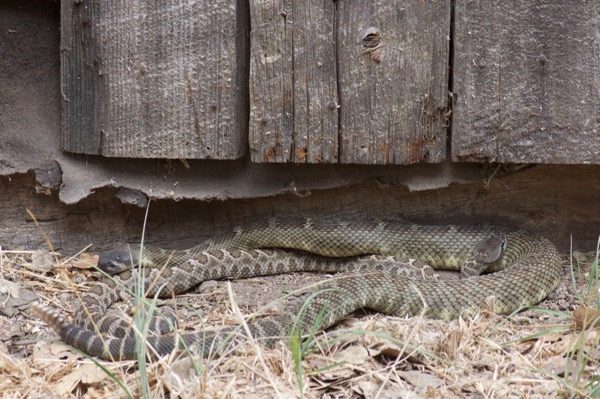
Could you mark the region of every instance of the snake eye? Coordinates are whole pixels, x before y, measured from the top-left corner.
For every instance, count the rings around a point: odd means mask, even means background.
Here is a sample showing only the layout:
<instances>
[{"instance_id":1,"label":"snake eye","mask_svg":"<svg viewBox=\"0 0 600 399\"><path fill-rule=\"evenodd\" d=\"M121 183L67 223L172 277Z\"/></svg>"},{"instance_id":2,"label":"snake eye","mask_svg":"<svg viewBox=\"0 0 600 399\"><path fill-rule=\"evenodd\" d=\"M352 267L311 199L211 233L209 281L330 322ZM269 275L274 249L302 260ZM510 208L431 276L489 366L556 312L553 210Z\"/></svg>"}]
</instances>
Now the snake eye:
<instances>
[{"instance_id":1,"label":"snake eye","mask_svg":"<svg viewBox=\"0 0 600 399\"><path fill-rule=\"evenodd\" d=\"M100 263L99 261L98 267L103 271L107 273L112 275L117 274L129 268L129 266L121 262L120 263L118 259L114 259L110 261L105 263Z\"/></svg>"}]
</instances>

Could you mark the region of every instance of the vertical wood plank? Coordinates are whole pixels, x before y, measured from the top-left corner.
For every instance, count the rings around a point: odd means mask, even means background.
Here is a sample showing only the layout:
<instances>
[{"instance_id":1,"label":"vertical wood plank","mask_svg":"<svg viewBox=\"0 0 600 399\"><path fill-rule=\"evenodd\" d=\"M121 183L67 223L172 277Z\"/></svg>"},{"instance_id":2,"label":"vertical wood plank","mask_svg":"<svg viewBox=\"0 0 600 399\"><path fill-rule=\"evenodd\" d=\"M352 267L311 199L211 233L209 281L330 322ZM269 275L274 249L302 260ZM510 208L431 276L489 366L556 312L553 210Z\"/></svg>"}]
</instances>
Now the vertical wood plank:
<instances>
[{"instance_id":1,"label":"vertical wood plank","mask_svg":"<svg viewBox=\"0 0 600 399\"><path fill-rule=\"evenodd\" d=\"M69 152L88 154L101 154L102 140L101 133L104 123L100 120L105 113L105 103L97 100L106 98L106 78L98 61L102 57L97 53L99 49L94 43L97 38L97 33L90 22L98 12L97 3L91 2L85 6L78 4L73 1L61 0L61 44L60 48L61 66L62 110L61 112L62 128L61 141L62 149Z\"/></svg>"},{"instance_id":2,"label":"vertical wood plank","mask_svg":"<svg viewBox=\"0 0 600 399\"><path fill-rule=\"evenodd\" d=\"M61 14L62 34L61 47L63 106L62 149L72 152L119 157L230 159L242 157L247 147L247 91L248 17L247 2L243 0L176 0L163 1L141 0L122 1L110 0L63 0Z\"/></svg>"},{"instance_id":3,"label":"vertical wood plank","mask_svg":"<svg viewBox=\"0 0 600 399\"><path fill-rule=\"evenodd\" d=\"M421 162L439 162L445 159L446 145L446 132L448 56L450 25L450 1L425 2L376 0L372 1L337 0L339 76L341 136L341 162L367 164L409 164Z\"/></svg>"},{"instance_id":4,"label":"vertical wood plank","mask_svg":"<svg viewBox=\"0 0 600 399\"><path fill-rule=\"evenodd\" d=\"M252 160L256 162L295 162L300 163L337 162L338 152L338 121L335 46L333 39L334 2L318 0L251 0L250 13L252 22L250 67L251 71L250 88L250 113L249 142Z\"/></svg>"},{"instance_id":5,"label":"vertical wood plank","mask_svg":"<svg viewBox=\"0 0 600 399\"><path fill-rule=\"evenodd\" d=\"M453 112L452 139L452 156L455 161L485 161L523 163L600 163L600 1L550 1L516 0L489 2L484 1L456 0L454 75L456 100Z\"/></svg>"}]
</instances>

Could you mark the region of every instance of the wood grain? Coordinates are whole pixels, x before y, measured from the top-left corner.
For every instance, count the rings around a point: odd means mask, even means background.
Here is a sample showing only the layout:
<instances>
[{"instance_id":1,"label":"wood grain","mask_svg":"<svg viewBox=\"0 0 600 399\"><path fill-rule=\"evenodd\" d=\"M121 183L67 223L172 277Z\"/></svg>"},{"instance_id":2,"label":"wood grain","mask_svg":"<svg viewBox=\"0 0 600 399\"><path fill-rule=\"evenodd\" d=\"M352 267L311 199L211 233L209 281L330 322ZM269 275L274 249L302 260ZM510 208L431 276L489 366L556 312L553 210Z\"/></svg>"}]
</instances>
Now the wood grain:
<instances>
[{"instance_id":1,"label":"wood grain","mask_svg":"<svg viewBox=\"0 0 600 399\"><path fill-rule=\"evenodd\" d=\"M452 156L455 161L485 161L523 163L600 163L600 1L581 2L517 0L490 2L457 0L455 17L454 86L456 101L453 111L452 134Z\"/></svg>"},{"instance_id":2,"label":"wood grain","mask_svg":"<svg viewBox=\"0 0 600 399\"><path fill-rule=\"evenodd\" d=\"M347 1L325 2L291 1L277 2L257 0L251 3L252 37L250 97L250 143L252 160L256 162L286 162L374 164L408 164L422 162L440 162L446 157L448 39L450 27L450 4L445 2L375 1L365 2Z\"/></svg>"},{"instance_id":3,"label":"wood grain","mask_svg":"<svg viewBox=\"0 0 600 399\"><path fill-rule=\"evenodd\" d=\"M247 92L248 14L246 2L221 0L155 2L150 0L120 1L89 0L84 2L62 1L61 18L61 48L63 112L62 146L65 151L115 157L229 159L239 158L245 153L247 144Z\"/></svg>"},{"instance_id":4,"label":"wood grain","mask_svg":"<svg viewBox=\"0 0 600 399\"><path fill-rule=\"evenodd\" d=\"M424 2L379 0L366 2L350 1L338 1L338 55L339 59L341 162L367 164L411 164L421 162L440 162L445 158L446 146L446 130L448 59L448 42L450 27L450 2Z\"/></svg>"},{"instance_id":5,"label":"wood grain","mask_svg":"<svg viewBox=\"0 0 600 399\"><path fill-rule=\"evenodd\" d=\"M249 142L252 160L258 162L335 163L338 157L338 121L335 46L333 35L334 2L324 1L287 0L283 1L255 0L250 2L252 26L251 39L251 58Z\"/></svg>"}]
</instances>

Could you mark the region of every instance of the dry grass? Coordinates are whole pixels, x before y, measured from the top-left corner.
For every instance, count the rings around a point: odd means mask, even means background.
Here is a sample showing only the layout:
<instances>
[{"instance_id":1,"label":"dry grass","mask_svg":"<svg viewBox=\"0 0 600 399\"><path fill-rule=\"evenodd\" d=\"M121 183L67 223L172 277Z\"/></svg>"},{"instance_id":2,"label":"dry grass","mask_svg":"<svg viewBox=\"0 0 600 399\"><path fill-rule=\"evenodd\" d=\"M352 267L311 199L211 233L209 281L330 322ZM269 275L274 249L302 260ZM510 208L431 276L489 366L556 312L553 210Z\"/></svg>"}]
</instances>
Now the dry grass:
<instances>
[{"instance_id":1,"label":"dry grass","mask_svg":"<svg viewBox=\"0 0 600 399\"><path fill-rule=\"evenodd\" d=\"M405 319L375 314L365 314L343 321L331 332L318 334L300 357L292 352L283 341L273 349L266 349L251 340L216 359L197 359L168 357L147 365L146 372L150 397L268 398L344 398L348 397L389 398L421 397L430 398L517 398L600 397L599 331L597 327L582 332L571 316L578 303L575 292L586 292L590 268L597 254L590 254L575 268L576 290L573 285L567 256L563 282L551 298L539 306L547 311L529 310L508 319L484 312L472 319L447 322L427 320L419 317ZM41 301L68 315L74 310L74 288L85 289L89 279L86 273L57 257L37 254L34 258L28 253L1 253L0 258L1 274L0 289L3 306L14 305L16 313L12 317L0 316L2 343L0 347L0 393L2 397L64 397L68 396L93 398L140 397L141 385L137 362L97 363L71 351L56 340L56 336L30 314L26 299L34 292ZM185 323L181 329L197 328L202 325L239 324L242 317L237 304L246 314L259 308L265 292L282 285L284 276L236 283L233 290L243 295L230 295L227 284L216 284L210 294L186 295L178 310Z\"/></svg>"}]
</instances>

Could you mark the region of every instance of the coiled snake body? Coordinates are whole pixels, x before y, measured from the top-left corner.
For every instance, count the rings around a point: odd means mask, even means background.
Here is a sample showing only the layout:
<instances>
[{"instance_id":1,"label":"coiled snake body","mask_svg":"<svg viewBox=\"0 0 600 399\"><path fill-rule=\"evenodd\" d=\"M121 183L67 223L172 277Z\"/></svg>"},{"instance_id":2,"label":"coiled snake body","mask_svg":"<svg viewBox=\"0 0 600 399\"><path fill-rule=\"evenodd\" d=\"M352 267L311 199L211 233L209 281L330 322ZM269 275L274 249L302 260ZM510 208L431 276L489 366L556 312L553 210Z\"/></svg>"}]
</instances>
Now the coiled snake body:
<instances>
[{"instance_id":1,"label":"coiled snake body","mask_svg":"<svg viewBox=\"0 0 600 399\"><path fill-rule=\"evenodd\" d=\"M129 267L130 259L135 264L142 263L148 267L143 273L148 295L180 293L204 280L220 278L241 278L306 270L328 272L341 270L347 273L327 281L310 295L290 304L281 316L268 318L249 324L251 334L269 346L283 337L329 327L345 316L362 307L399 316L423 314L428 317L450 319L462 314L470 314L486 306L486 301L494 296L496 312L505 314L543 300L557 285L560 277L560 261L556 249L547 239L517 228L493 225L453 225L433 226L412 224L391 220L361 220L341 221L298 218L275 218L238 228L229 233L218 236L190 250L170 251L145 247L139 260L139 247L132 246L131 251L119 249L101 255L101 264L105 269ZM113 280L105 279L83 294L83 309L79 310L73 323L49 309L38 304L31 305L33 312L53 327L64 342L89 354L111 360L136 358L136 335L123 330L123 322L105 315L107 307L119 298L121 285L131 289L139 272L127 269ZM193 333L150 336L145 339L151 354L162 355L187 348L204 356L217 351L234 336L229 329L217 331L209 330ZM459 270L468 263L482 257L488 274L456 280L431 280L399 273L390 268L389 263L418 259L437 269ZM484 248L491 237L502 237L502 248ZM295 252L261 248L279 248L296 249L313 253ZM355 257L364 254L378 254L360 261ZM88 320L87 313L94 319L95 325ZM491 258L486 252L497 252Z\"/></svg>"}]
</instances>

